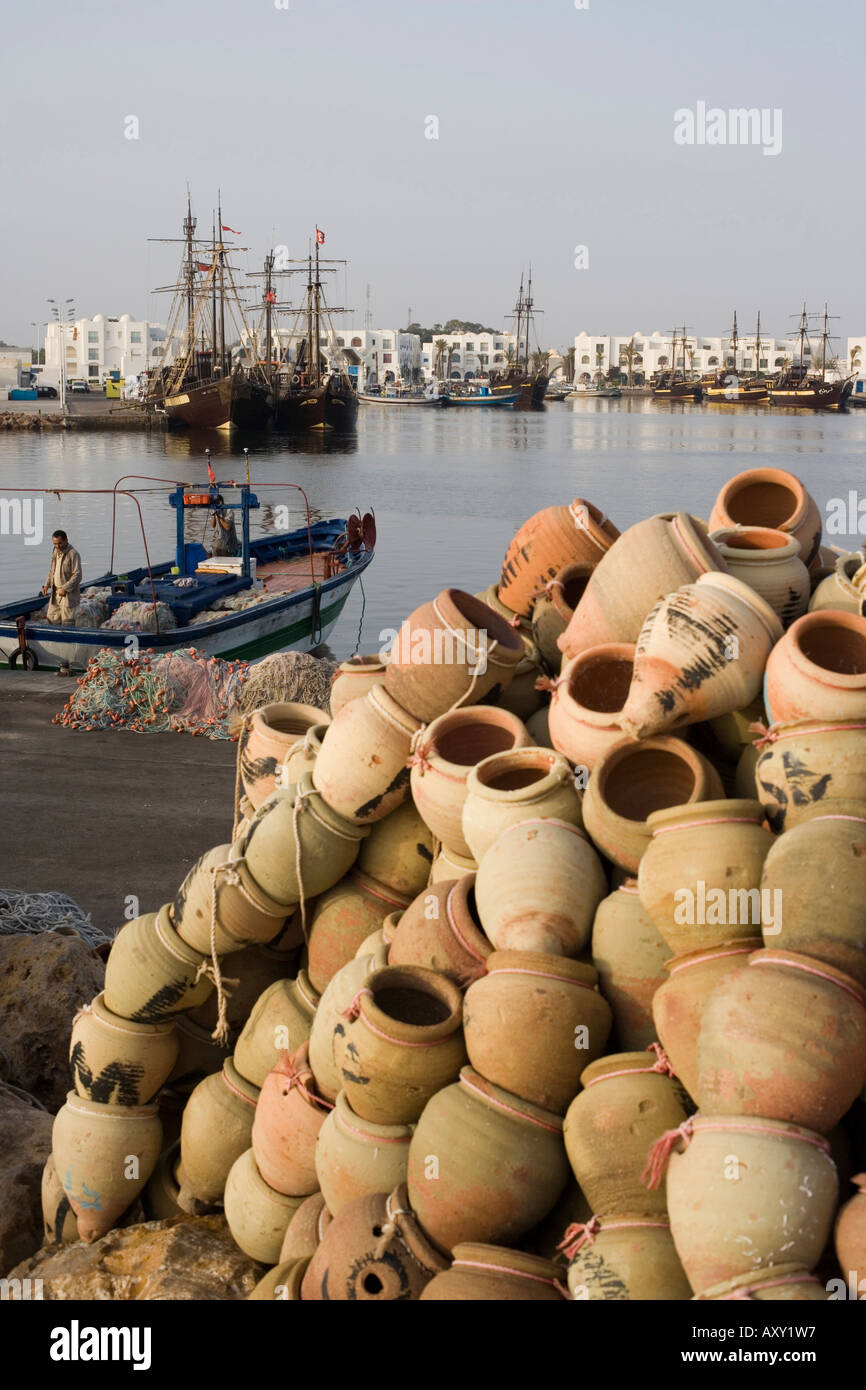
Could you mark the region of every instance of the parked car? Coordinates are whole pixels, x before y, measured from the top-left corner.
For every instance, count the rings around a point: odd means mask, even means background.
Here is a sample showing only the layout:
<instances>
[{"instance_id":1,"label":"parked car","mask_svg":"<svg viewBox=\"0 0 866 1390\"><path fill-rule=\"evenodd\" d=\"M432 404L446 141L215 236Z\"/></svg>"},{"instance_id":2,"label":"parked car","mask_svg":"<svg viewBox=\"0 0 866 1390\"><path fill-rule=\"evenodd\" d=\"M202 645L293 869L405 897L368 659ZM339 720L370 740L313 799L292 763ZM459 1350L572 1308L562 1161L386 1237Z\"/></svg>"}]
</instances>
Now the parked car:
<instances>
[{"instance_id":1,"label":"parked car","mask_svg":"<svg viewBox=\"0 0 866 1390\"><path fill-rule=\"evenodd\" d=\"M81 380L74 380L69 385L69 389L71 393L88 393L88 386L86 382Z\"/></svg>"},{"instance_id":2,"label":"parked car","mask_svg":"<svg viewBox=\"0 0 866 1390\"><path fill-rule=\"evenodd\" d=\"M43 398L56 399L58 396L58 390L54 386L48 385L37 385L36 388L38 398Z\"/></svg>"}]
</instances>

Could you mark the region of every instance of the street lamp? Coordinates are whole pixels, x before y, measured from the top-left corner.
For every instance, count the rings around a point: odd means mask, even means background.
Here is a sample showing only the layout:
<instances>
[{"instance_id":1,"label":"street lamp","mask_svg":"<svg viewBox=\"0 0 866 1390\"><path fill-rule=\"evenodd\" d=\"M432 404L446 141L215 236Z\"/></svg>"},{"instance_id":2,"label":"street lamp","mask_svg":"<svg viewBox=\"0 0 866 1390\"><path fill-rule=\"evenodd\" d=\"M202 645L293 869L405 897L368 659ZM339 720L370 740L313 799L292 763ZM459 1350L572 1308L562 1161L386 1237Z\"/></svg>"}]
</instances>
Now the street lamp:
<instances>
[{"instance_id":1,"label":"street lamp","mask_svg":"<svg viewBox=\"0 0 866 1390\"><path fill-rule=\"evenodd\" d=\"M67 325L73 325L75 318L74 299L70 297L63 302L66 307L66 315L65 320L63 310L59 306L57 301L49 297L47 301L52 307L53 318L58 326L60 365L60 409L65 411L66 397L65 349L65 337L64 330Z\"/></svg>"}]
</instances>

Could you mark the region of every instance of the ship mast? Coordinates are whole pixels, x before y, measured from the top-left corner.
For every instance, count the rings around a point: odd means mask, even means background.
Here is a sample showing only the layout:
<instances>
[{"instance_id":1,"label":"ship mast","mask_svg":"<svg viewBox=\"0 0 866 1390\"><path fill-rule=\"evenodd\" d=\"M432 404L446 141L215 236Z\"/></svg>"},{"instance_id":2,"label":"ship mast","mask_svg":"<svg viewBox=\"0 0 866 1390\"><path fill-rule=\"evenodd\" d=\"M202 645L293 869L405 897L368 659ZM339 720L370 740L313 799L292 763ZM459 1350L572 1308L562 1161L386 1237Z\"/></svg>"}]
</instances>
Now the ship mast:
<instances>
[{"instance_id":1,"label":"ship mast","mask_svg":"<svg viewBox=\"0 0 866 1390\"><path fill-rule=\"evenodd\" d=\"M515 362L514 364L515 370L519 372L521 364L522 338L524 291L523 272L521 272L521 277L518 298L513 317L516 319L516 330L515 335L516 339Z\"/></svg>"},{"instance_id":2,"label":"ship mast","mask_svg":"<svg viewBox=\"0 0 866 1390\"><path fill-rule=\"evenodd\" d=\"M761 349L760 311L757 311L757 317L755 341L756 361L756 374L759 378L761 371L760 367Z\"/></svg>"},{"instance_id":3,"label":"ship mast","mask_svg":"<svg viewBox=\"0 0 866 1390\"><path fill-rule=\"evenodd\" d=\"M531 287L532 283L531 276L531 267L530 265L528 276L527 292L524 304L525 312L524 316L525 324L525 369L528 375L530 368L530 326L532 314L532 308L533 304Z\"/></svg>"},{"instance_id":4,"label":"ship mast","mask_svg":"<svg viewBox=\"0 0 866 1390\"><path fill-rule=\"evenodd\" d=\"M732 331L729 344L733 354L733 363L734 375L737 375L738 336L737 313L734 309Z\"/></svg>"},{"instance_id":5,"label":"ship mast","mask_svg":"<svg viewBox=\"0 0 866 1390\"><path fill-rule=\"evenodd\" d=\"M218 190L218 222L220 234L219 241L219 292L220 314L220 376L227 375L226 368L225 312L225 284L224 249L222 240L221 201L221 191Z\"/></svg>"},{"instance_id":6,"label":"ship mast","mask_svg":"<svg viewBox=\"0 0 866 1390\"><path fill-rule=\"evenodd\" d=\"M211 306L212 330L212 344L211 375L216 376L217 365L216 361L217 353L217 306L216 275L213 273L212 284ZM216 263L217 255L216 224L214 218L212 228L212 271Z\"/></svg>"},{"instance_id":7,"label":"ship mast","mask_svg":"<svg viewBox=\"0 0 866 1390\"><path fill-rule=\"evenodd\" d=\"M183 224L184 235L186 242L185 266L187 305L187 324L188 340L191 344L194 339L195 295L195 275L193 255L193 239L197 221L192 217L190 195L188 189L188 199L187 214Z\"/></svg>"}]
</instances>

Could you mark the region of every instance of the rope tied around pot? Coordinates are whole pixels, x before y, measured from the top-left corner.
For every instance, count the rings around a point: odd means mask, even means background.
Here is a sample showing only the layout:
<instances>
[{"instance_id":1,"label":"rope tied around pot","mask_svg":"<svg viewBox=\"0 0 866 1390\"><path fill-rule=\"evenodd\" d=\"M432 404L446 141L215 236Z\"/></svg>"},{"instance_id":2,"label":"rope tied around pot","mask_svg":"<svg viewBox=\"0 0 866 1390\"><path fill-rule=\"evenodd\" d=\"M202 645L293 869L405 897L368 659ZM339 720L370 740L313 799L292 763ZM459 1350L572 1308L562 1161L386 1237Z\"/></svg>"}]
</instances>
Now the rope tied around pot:
<instances>
[{"instance_id":1,"label":"rope tied around pot","mask_svg":"<svg viewBox=\"0 0 866 1390\"><path fill-rule=\"evenodd\" d=\"M690 1117L679 1126L664 1133L655 1142L650 1150L646 1166L641 1175L641 1181L651 1190L658 1188L665 1174L670 1155L681 1141L687 1148L694 1136L694 1123Z\"/></svg>"},{"instance_id":2,"label":"rope tied around pot","mask_svg":"<svg viewBox=\"0 0 866 1390\"><path fill-rule=\"evenodd\" d=\"M298 824L300 813L307 805L310 792L302 790L299 785L292 810L292 826L295 845L295 867L298 890L302 932L305 943L309 945L309 936L306 913L306 897L303 884L302 861L302 848Z\"/></svg>"},{"instance_id":3,"label":"rope tied around pot","mask_svg":"<svg viewBox=\"0 0 866 1390\"><path fill-rule=\"evenodd\" d=\"M241 716L237 737L238 743L234 792L234 804L232 840L236 838L237 828L241 818L239 814L240 806L241 772L242 757L245 745L245 735L254 711L249 711Z\"/></svg>"},{"instance_id":4,"label":"rope tied around pot","mask_svg":"<svg viewBox=\"0 0 866 1390\"><path fill-rule=\"evenodd\" d=\"M601 1231L601 1222L599 1216L593 1215L587 1223L573 1223L567 1227L563 1239L557 1246L557 1250L562 1250L565 1257L569 1262L573 1260L583 1246L594 1244L596 1235Z\"/></svg>"},{"instance_id":5,"label":"rope tied around pot","mask_svg":"<svg viewBox=\"0 0 866 1390\"><path fill-rule=\"evenodd\" d=\"M288 1096L293 1089L298 1089L310 1105L317 1105L329 1111L334 1109L333 1104L307 1087L307 1079L313 1080L313 1073L309 1065L300 1063L295 1060L297 1055L283 1051L275 1068L284 1079L283 1097Z\"/></svg>"},{"instance_id":6,"label":"rope tied around pot","mask_svg":"<svg viewBox=\"0 0 866 1390\"><path fill-rule=\"evenodd\" d=\"M237 861L227 861L223 864L212 866L210 870L212 881L211 887L210 960L204 959L199 966L195 977L194 984L202 977L210 978L217 992L217 1022L211 1036L216 1041L224 1045L228 1044L230 1033L227 1018L227 1006L231 991L227 986L237 987L239 979L230 980L222 976L219 957L216 948L218 876L222 875L230 886L238 885L239 879L233 866Z\"/></svg>"},{"instance_id":7,"label":"rope tied around pot","mask_svg":"<svg viewBox=\"0 0 866 1390\"><path fill-rule=\"evenodd\" d=\"M674 1079L676 1074L668 1055L661 1044L657 1042L652 1042L647 1046L646 1051L656 1053L656 1060L651 1069L654 1072L665 1074Z\"/></svg>"},{"instance_id":8,"label":"rope tied around pot","mask_svg":"<svg viewBox=\"0 0 866 1390\"><path fill-rule=\"evenodd\" d=\"M392 1211L391 1202L394 1195L392 1192L386 1199L386 1207L387 1221L381 1229L381 1235L374 1249L374 1260L381 1261L395 1237L400 1237L405 1247L406 1243L399 1222L401 1217L409 1217L413 1214L410 1209L399 1207Z\"/></svg>"},{"instance_id":9,"label":"rope tied around pot","mask_svg":"<svg viewBox=\"0 0 866 1390\"><path fill-rule=\"evenodd\" d=\"M566 683L562 676L552 676L542 675L536 679L534 686L535 690L548 692L555 696L556 692L561 684Z\"/></svg>"},{"instance_id":10,"label":"rope tied around pot","mask_svg":"<svg viewBox=\"0 0 866 1390\"><path fill-rule=\"evenodd\" d=\"M356 993L349 1006L346 1010L342 1011L342 1017L346 1018L349 1022L353 1022L359 1017L362 998L366 996L373 998L373 993L368 987L364 987Z\"/></svg>"}]
</instances>

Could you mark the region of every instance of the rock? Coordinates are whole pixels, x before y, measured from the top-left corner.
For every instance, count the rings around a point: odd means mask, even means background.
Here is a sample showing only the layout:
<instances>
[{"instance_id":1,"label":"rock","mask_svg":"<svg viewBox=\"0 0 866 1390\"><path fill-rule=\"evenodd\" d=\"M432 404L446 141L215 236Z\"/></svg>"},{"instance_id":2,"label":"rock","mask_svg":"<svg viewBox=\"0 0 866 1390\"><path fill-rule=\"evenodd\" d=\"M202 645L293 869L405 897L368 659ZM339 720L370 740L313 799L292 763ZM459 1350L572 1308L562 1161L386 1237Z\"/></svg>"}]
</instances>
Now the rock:
<instances>
[{"instance_id":1,"label":"rock","mask_svg":"<svg viewBox=\"0 0 866 1390\"><path fill-rule=\"evenodd\" d=\"M10 1093L0 1083L0 1278L14 1265L27 1258L40 1248L43 1238L41 1195L42 1170L51 1150L52 1116Z\"/></svg>"},{"instance_id":2,"label":"rock","mask_svg":"<svg viewBox=\"0 0 866 1390\"><path fill-rule=\"evenodd\" d=\"M0 1077L35 1096L53 1113L61 1107L72 1084L68 1055L72 1018L81 1005L88 1002L103 989L104 965L97 951L76 933L61 930L32 935L0 935Z\"/></svg>"},{"instance_id":3,"label":"rock","mask_svg":"<svg viewBox=\"0 0 866 1390\"><path fill-rule=\"evenodd\" d=\"M80 1242L60 1248L45 1248L10 1271L10 1278L41 1280L43 1300L147 1301L152 1300L245 1300L265 1272L265 1268L242 1253L233 1240L223 1215L202 1217L184 1216L116 1229L89 1246Z\"/></svg>"}]
</instances>

